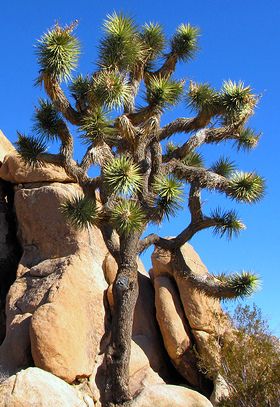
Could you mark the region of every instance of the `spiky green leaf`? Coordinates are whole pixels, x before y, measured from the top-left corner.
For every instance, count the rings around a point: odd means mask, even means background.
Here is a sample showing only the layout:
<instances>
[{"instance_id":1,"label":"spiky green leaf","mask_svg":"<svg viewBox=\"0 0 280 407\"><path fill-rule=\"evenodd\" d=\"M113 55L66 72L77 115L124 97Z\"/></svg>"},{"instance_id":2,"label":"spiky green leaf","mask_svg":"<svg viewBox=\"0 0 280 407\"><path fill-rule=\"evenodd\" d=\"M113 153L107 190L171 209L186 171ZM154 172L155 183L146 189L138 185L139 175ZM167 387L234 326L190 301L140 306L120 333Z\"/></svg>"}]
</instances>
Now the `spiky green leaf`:
<instances>
[{"instance_id":1,"label":"spiky green leaf","mask_svg":"<svg viewBox=\"0 0 280 407\"><path fill-rule=\"evenodd\" d=\"M191 82L189 88L187 96L187 102L189 107L198 112L202 112L213 115L218 114L220 107L220 97L219 93L214 90L208 83L204 83L200 84L193 82Z\"/></svg>"},{"instance_id":2,"label":"spiky green leaf","mask_svg":"<svg viewBox=\"0 0 280 407\"><path fill-rule=\"evenodd\" d=\"M114 136L115 130L113 127L112 121L108 118L108 114L101 107L97 106L97 107L82 119L82 123L80 126L80 131L82 132L81 137L85 144L91 144L99 140L110 139Z\"/></svg>"},{"instance_id":3,"label":"spiky green leaf","mask_svg":"<svg viewBox=\"0 0 280 407\"><path fill-rule=\"evenodd\" d=\"M89 93L91 85L91 80L89 76L82 77L84 76L81 75L77 75L72 81L69 86L69 89L72 94L76 100L82 99L87 97Z\"/></svg>"},{"instance_id":4,"label":"spiky green leaf","mask_svg":"<svg viewBox=\"0 0 280 407\"><path fill-rule=\"evenodd\" d=\"M39 106L35 108L34 119L34 130L39 134L43 136L48 139L55 139L57 136L59 128L63 122L61 113L57 111L53 103L43 99L39 99Z\"/></svg>"},{"instance_id":5,"label":"spiky green leaf","mask_svg":"<svg viewBox=\"0 0 280 407\"><path fill-rule=\"evenodd\" d=\"M78 40L72 33L72 32L76 25L75 23L64 28L57 24L50 30L45 33L38 41L36 48L36 53L38 58L38 62L41 68L41 72L46 73L57 80L62 81L71 79L71 72L76 68L80 51L80 46Z\"/></svg>"},{"instance_id":6,"label":"spiky green leaf","mask_svg":"<svg viewBox=\"0 0 280 407\"><path fill-rule=\"evenodd\" d=\"M45 152L47 148L46 144L42 138L36 138L32 136L26 136L18 132L18 139L16 143L15 143L17 150L18 153L24 161L28 164L33 166L37 164L40 164L42 162L38 159L38 155Z\"/></svg>"},{"instance_id":7,"label":"spiky green leaf","mask_svg":"<svg viewBox=\"0 0 280 407\"><path fill-rule=\"evenodd\" d=\"M66 219L74 228L78 229L82 229L86 228L91 225L97 225L100 218L100 213L94 200L84 196L80 195L68 199L61 205L60 209Z\"/></svg>"},{"instance_id":8,"label":"spiky green leaf","mask_svg":"<svg viewBox=\"0 0 280 407\"><path fill-rule=\"evenodd\" d=\"M128 83L127 78L116 70L112 70L104 69L94 76L91 90L89 95L92 105L95 106L101 105L110 110L114 108L119 108L129 100L131 93L131 89Z\"/></svg>"},{"instance_id":9,"label":"spiky green leaf","mask_svg":"<svg viewBox=\"0 0 280 407\"><path fill-rule=\"evenodd\" d=\"M173 53L181 60L186 61L194 57L195 54L198 49L198 43L199 29L189 24L181 24L176 31L176 32L172 39L171 44L171 48Z\"/></svg>"},{"instance_id":10,"label":"spiky green leaf","mask_svg":"<svg viewBox=\"0 0 280 407\"><path fill-rule=\"evenodd\" d=\"M100 65L106 68L124 70L132 70L137 64L143 60L144 56L144 49L136 26L132 18L121 14L114 13L108 16L104 23L105 36L101 41L99 52Z\"/></svg>"},{"instance_id":11,"label":"spiky green leaf","mask_svg":"<svg viewBox=\"0 0 280 407\"><path fill-rule=\"evenodd\" d=\"M149 80L147 91L146 99L151 105L155 105L163 108L175 105L179 102L183 92L184 88L184 82L180 81L173 80L165 77L157 76L152 76Z\"/></svg>"},{"instance_id":12,"label":"spiky green leaf","mask_svg":"<svg viewBox=\"0 0 280 407\"><path fill-rule=\"evenodd\" d=\"M174 142L168 142L166 145L166 154L168 157L180 146L177 144L172 143Z\"/></svg>"},{"instance_id":13,"label":"spiky green leaf","mask_svg":"<svg viewBox=\"0 0 280 407\"><path fill-rule=\"evenodd\" d=\"M158 195L156 202L156 208L157 214L157 218L163 218L164 216L168 219L176 213L181 207L180 203L182 202L183 187L182 183L172 175L167 176L163 176L157 177L153 184L153 188L154 192Z\"/></svg>"},{"instance_id":14,"label":"spiky green leaf","mask_svg":"<svg viewBox=\"0 0 280 407\"><path fill-rule=\"evenodd\" d=\"M181 160L184 165L195 167L203 167L204 165L204 163L202 155L200 153L196 152L192 151L194 152L190 152Z\"/></svg>"},{"instance_id":15,"label":"spiky green leaf","mask_svg":"<svg viewBox=\"0 0 280 407\"><path fill-rule=\"evenodd\" d=\"M238 218L237 214L234 210L228 211L223 211L219 208L211 213L211 218L215 220L216 225L213 230L215 234L221 236L222 238L225 234L228 239L230 239L234 236L238 236L240 232L246 228L242 221Z\"/></svg>"},{"instance_id":16,"label":"spiky green leaf","mask_svg":"<svg viewBox=\"0 0 280 407\"><path fill-rule=\"evenodd\" d=\"M254 107L256 106L257 100L256 96L252 94L252 90L250 86L245 86L242 81L236 82L230 80L224 82L220 96L221 104L224 110L224 116L225 124L229 124L246 118L253 113Z\"/></svg>"},{"instance_id":17,"label":"spiky green leaf","mask_svg":"<svg viewBox=\"0 0 280 407\"><path fill-rule=\"evenodd\" d=\"M231 176L234 171L235 171L236 167L233 161L232 161L227 157L221 157L221 158L217 160L218 161L214 163L210 169L211 171L215 172L215 173L227 178Z\"/></svg>"},{"instance_id":18,"label":"spiky green leaf","mask_svg":"<svg viewBox=\"0 0 280 407\"><path fill-rule=\"evenodd\" d=\"M221 282L234 291L234 295L233 298L241 298L249 296L259 289L261 282L258 276L254 274L249 272L244 271L240 273L236 273L228 276L223 275L221 276L214 276L219 279Z\"/></svg>"},{"instance_id":19,"label":"spiky green leaf","mask_svg":"<svg viewBox=\"0 0 280 407\"><path fill-rule=\"evenodd\" d=\"M130 200L121 200L118 204L114 206L113 210L111 212L111 220L118 233L123 234L127 234L142 229L145 222L145 216L138 204L134 201Z\"/></svg>"},{"instance_id":20,"label":"spiky green leaf","mask_svg":"<svg viewBox=\"0 0 280 407\"><path fill-rule=\"evenodd\" d=\"M163 31L162 26L157 23L155 23L149 22L151 23L146 23L143 27L142 33L141 34L141 38L148 52L149 58L149 59L153 59L160 55L163 50L165 46L165 37Z\"/></svg>"},{"instance_id":21,"label":"spiky green leaf","mask_svg":"<svg viewBox=\"0 0 280 407\"><path fill-rule=\"evenodd\" d=\"M248 151L256 147L259 141L260 135L262 134L258 133L255 133L254 130L250 129L251 128L246 128L241 131L239 136L235 143L236 146L238 150L244 149L242 150Z\"/></svg>"},{"instance_id":22,"label":"spiky green leaf","mask_svg":"<svg viewBox=\"0 0 280 407\"><path fill-rule=\"evenodd\" d=\"M104 180L107 185L111 191L115 193L126 194L130 194L140 190L142 183L142 176L140 171L140 167L136 164L130 159L123 156L121 156L116 158L111 161L106 163L103 170L104 176Z\"/></svg>"},{"instance_id":23,"label":"spiky green leaf","mask_svg":"<svg viewBox=\"0 0 280 407\"><path fill-rule=\"evenodd\" d=\"M235 172L230 179L230 183L228 189L228 195L239 201L250 203L258 202L264 195L265 189L265 183L264 179L260 176L253 172L246 173L244 172Z\"/></svg>"}]
</instances>

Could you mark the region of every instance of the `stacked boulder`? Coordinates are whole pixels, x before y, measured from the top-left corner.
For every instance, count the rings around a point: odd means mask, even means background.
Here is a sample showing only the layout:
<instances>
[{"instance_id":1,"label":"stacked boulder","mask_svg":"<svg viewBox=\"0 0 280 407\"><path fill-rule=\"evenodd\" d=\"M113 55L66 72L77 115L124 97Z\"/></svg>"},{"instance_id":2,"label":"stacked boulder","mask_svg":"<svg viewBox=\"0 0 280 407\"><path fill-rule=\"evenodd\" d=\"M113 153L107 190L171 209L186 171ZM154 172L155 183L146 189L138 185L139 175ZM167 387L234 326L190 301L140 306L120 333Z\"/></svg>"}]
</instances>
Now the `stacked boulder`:
<instances>
[{"instance_id":1,"label":"stacked boulder","mask_svg":"<svg viewBox=\"0 0 280 407\"><path fill-rule=\"evenodd\" d=\"M65 222L59 208L66 198L81 193L81 189L65 172L63 168L50 164L34 168L23 163L6 138L0 133L0 183L7 182L14 187L14 206L18 228L16 238L20 243L22 254L18 262L15 281L11 284L6 300L5 322L6 326L5 336L0 347L0 407L21 406L101 406L105 387L106 367L104 355L110 339L110 319L113 309L112 285L116 276L117 266L114 260L108 253L100 231L94 227L78 232ZM153 267L149 275L139 260L139 294L134 319L130 368L130 389L133 396L132 407L166 406L182 407L211 406L210 401L199 393L186 387L187 385L209 396L214 385L199 372L194 347L200 352L207 351L207 341L214 331L211 312L221 312L219 302L192 290L187 281L179 281L171 265L170 253L156 250L152 257ZM190 245L185 245L182 252L189 268L198 273L207 273L206 268ZM9 251L4 236L9 228L0 212L0 240L1 256L8 256Z\"/></svg>"}]
</instances>

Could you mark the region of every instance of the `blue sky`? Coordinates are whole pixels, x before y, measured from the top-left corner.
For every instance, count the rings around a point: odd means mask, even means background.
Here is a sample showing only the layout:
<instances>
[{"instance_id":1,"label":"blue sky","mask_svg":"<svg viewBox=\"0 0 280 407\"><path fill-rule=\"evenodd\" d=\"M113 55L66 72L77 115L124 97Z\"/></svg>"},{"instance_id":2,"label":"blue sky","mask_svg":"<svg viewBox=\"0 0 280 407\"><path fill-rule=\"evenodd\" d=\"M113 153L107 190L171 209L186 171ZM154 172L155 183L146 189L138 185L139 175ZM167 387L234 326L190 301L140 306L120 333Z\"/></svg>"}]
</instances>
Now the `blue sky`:
<instances>
[{"instance_id":1,"label":"blue sky","mask_svg":"<svg viewBox=\"0 0 280 407\"><path fill-rule=\"evenodd\" d=\"M269 319L273 333L280 335L279 302L279 253L280 249L279 194L279 169L278 165L280 142L278 119L280 111L279 97L280 93L280 51L279 47L280 29L280 5L278 0L205 0L185 1L175 0L168 2L156 0L107 1L103 2L84 0L78 2L70 0L26 1L10 0L1 4L0 43L1 54L0 71L0 128L14 142L16 138L16 129L29 134L32 127L32 113L38 97L43 95L41 91L33 86L37 73L37 66L34 51L35 40L57 20L64 25L76 19L80 22L77 32L82 44L82 54L78 71L85 73L95 70L96 46L102 33L101 24L106 15L115 10L127 13L134 17L139 24L149 21L160 22L165 28L166 34L170 36L181 22L188 22L201 28L200 51L191 63L179 65L177 76L201 82L207 81L218 89L226 79L241 80L253 87L255 93L262 96L255 115L250 122L250 126L263 133L259 147L249 154L234 151L231 145L211 146L202 150L206 158L206 162L210 164L222 154L231 156L242 170L256 170L267 179L267 189L265 199L254 206L236 205L216 194L203 194L206 211L219 205L228 209L235 207L248 228L238 238L229 242L214 236L209 232L202 232L191 241L211 273L250 270L257 272L262 277L262 288L247 303L255 302ZM182 211L170 224L166 223L156 230L163 235L175 235L188 219L187 211ZM163 124L177 117L190 115L183 103L177 108L167 112ZM144 257L145 265L149 267L149 252ZM183 141L185 136L180 136L177 141ZM77 156L81 151L77 147Z\"/></svg>"}]
</instances>

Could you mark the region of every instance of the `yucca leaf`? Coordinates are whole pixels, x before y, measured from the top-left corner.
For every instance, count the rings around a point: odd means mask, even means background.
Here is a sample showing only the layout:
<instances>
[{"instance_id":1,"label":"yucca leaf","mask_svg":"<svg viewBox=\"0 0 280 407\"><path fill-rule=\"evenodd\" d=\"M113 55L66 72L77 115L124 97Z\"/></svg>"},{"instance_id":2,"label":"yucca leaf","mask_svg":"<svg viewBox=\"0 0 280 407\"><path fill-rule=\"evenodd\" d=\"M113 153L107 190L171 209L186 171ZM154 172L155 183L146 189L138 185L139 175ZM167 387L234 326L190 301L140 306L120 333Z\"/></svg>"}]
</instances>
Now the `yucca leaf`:
<instances>
[{"instance_id":1,"label":"yucca leaf","mask_svg":"<svg viewBox=\"0 0 280 407\"><path fill-rule=\"evenodd\" d=\"M224 109L224 114L225 124L229 124L247 117L252 114L255 106L257 102L256 96L252 94L252 90L250 86L245 86L242 81L236 82L230 80L224 82L220 96L221 100L221 104Z\"/></svg>"},{"instance_id":2,"label":"yucca leaf","mask_svg":"<svg viewBox=\"0 0 280 407\"><path fill-rule=\"evenodd\" d=\"M184 83L181 81L177 81L173 80L163 77L152 76L149 81L147 89L147 94L146 98L148 102L152 105L158 106L162 108L174 105L178 103L182 95L184 87Z\"/></svg>"},{"instance_id":3,"label":"yucca leaf","mask_svg":"<svg viewBox=\"0 0 280 407\"><path fill-rule=\"evenodd\" d=\"M214 163L210 169L211 171L215 172L215 173L227 178L231 176L234 171L235 171L236 167L233 161L232 161L227 157L222 157Z\"/></svg>"},{"instance_id":4,"label":"yucca leaf","mask_svg":"<svg viewBox=\"0 0 280 407\"><path fill-rule=\"evenodd\" d=\"M50 30L45 33L38 41L36 48L36 53L38 58L38 62L41 68L41 72L46 73L57 80L62 81L71 79L71 72L76 68L80 51L80 46L76 37L71 34L76 25L76 23L69 26L62 27L57 24Z\"/></svg>"},{"instance_id":5,"label":"yucca leaf","mask_svg":"<svg viewBox=\"0 0 280 407\"><path fill-rule=\"evenodd\" d=\"M265 183L264 179L260 176L253 172L246 173L244 172L235 172L231 178L230 177L230 182L228 190L228 195L239 201L250 203L253 203L258 201L263 197L265 189Z\"/></svg>"},{"instance_id":6,"label":"yucca leaf","mask_svg":"<svg viewBox=\"0 0 280 407\"><path fill-rule=\"evenodd\" d=\"M239 136L235 143L236 146L238 150L244 149L242 150L248 151L256 147L259 141L260 135L260 133L255 133L252 129L248 128L246 128L241 131Z\"/></svg>"},{"instance_id":7,"label":"yucca leaf","mask_svg":"<svg viewBox=\"0 0 280 407\"><path fill-rule=\"evenodd\" d=\"M188 166L197 167L203 167L204 165L204 163L203 158L201 154L197 152L190 152L181 160L182 162L182 163Z\"/></svg>"},{"instance_id":8,"label":"yucca leaf","mask_svg":"<svg viewBox=\"0 0 280 407\"><path fill-rule=\"evenodd\" d=\"M121 156L116 158L109 162L107 162L103 169L104 177L104 181L107 185L110 190L115 193L125 194L129 194L133 193L137 191L141 188L142 182L142 176L140 171L140 167L136 164L130 159L123 156Z\"/></svg>"},{"instance_id":9,"label":"yucca leaf","mask_svg":"<svg viewBox=\"0 0 280 407\"><path fill-rule=\"evenodd\" d=\"M249 272L243 271L244 272L232 274L228 276L224 275L218 276L214 276L218 279L225 285L230 288L234 290L234 294L233 298L241 298L249 296L259 289L261 283L259 277L254 274Z\"/></svg>"},{"instance_id":10,"label":"yucca leaf","mask_svg":"<svg viewBox=\"0 0 280 407\"><path fill-rule=\"evenodd\" d=\"M121 200L118 204L114 206L113 210L111 212L111 220L118 233L125 234L142 229L145 222L145 216L138 204L134 201L130 200Z\"/></svg>"},{"instance_id":11,"label":"yucca leaf","mask_svg":"<svg viewBox=\"0 0 280 407\"><path fill-rule=\"evenodd\" d=\"M89 76L82 77L84 76L80 75L77 75L72 81L69 86L69 89L73 96L78 100L87 96L90 90L91 84L91 80Z\"/></svg>"},{"instance_id":12,"label":"yucca leaf","mask_svg":"<svg viewBox=\"0 0 280 407\"><path fill-rule=\"evenodd\" d=\"M174 216L177 210L181 208L180 202L182 201L183 187L182 183L172 175L167 176L163 176L157 177L153 185L153 190L158 196L156 202L156 208L157 214L159 218L163 218L165 215L168 220L172 216Z\"/></svg>"},{"instance_id":13,"label":"yucca leaf","mask_svg":"<svg viewBox=\"0 0 280 407\"><path fill-rule=\"evenodd\" d=\"M238 236L239 233L246 228L242 221L238 218L237 214L234 210L228 211L223 211L219 208L211 213L211 218L215 220L216 224L214 228L214 233L222 237L226 235L229 240L234 236Z\"/></svg>"},{"instance_id":14,"label":"yucca leaf","mask_svg":"<svg viewBox=\"0 0 280 407\"><path fill-rule=\"evenodd\" d=\"M166 145L166 154L168 157L180 146L177 144L172 143L174 142L168 142Z\"/></svg>"},{"instance_id":15,"label":"yucca leaf","mask_svg":"<svg viewBox=\"0 0 280 407\"><path fill-rule=\"evenodd\" d=\"M34 122L34 130L48 139L54 139L57 137L59 126L61 126L62 121L62 117L61 113L57 111L55 107L52 103L48 101L43 99L39 99L39 107L35 107Z\"/></svg>"},{"instance_id":16,"label":"yucca leaf","mask_svg":"<svg viewBox=\"0 0 280 407\"><path fill-rule=\"evenodd\" d=\"M47 148L46 144L42 138L36 138L32 136L26 136L18 132L18 139L16 143L15 142L16 148L18 153L25 162L30 165L36 165L37 163L41 163L39 159L38 160L38 155L45 152Z\"/></svg>"},{"instance_id":17,"label":"yucca leaf","mask_svg":"<svg viewBox=\"0 0 280 407\"><path fill-rule=\"evenodd\" d=\"M200 112L202 112L213 115L218 114L219 110L220 101L220 97L219 93L214 90L208 83L199 84L191 81L188 92L187 97L188 106L194 110Z\"/></svg>"},{"instance_id":18,"label":"yucca leaf","mask_svg":"<svg viewBox=\"0 0 280 407\"><path fill-rule=\"evenodd\" d=\"M114 14L108 16L104 24L105 36L101 41L99 52L100 65L106 68L124 70L129 70L134 68L136 64L142 61L144 56L144 51L137 28L133 20L129 17L122 14L112 13Z\"/></svg>"},{"instance_id":19,"label":"yucca leaf","mask_svg":"<svg viewBox=\"0 0 280 407\"><path fill-rule=\"evenodd\" d=\"M93 106L101 105L110 110L114 108L119 108L129 100L131 93L131 89L129 85L126 77L115 70L109 70L105 69L107 70L102 70L93 78L92 87L89 95Z\"/></svg>"},{"instance_id":20,"label":"yucca leaf","mask_svg":"<svg viewBox=\"0 0 280 407\"><path fill-rule=\"evenodd\" d=\"M189 24L181 24L178 28L175 34L172 39L171 44L171 48L173 53L177 55L180 60L186 61L194 57L195 53L198 49L197 41L199 34L199 29Z\"/></svg>"},{"instance_id":21,"label":"yucca leaf","mask_svg":"<svg viewBox=\"0 0 280 407\"><path fill-rule=\"evenodd\" d=\"M82 133L81 136L82 140L87 144L91 144L98 140L109 139L113 137L115 133L115 130L112 125L112 121L108 117L107 113L101 107L97 106L97 107L82 119L82 123L79 128Z\"/></svg>"},{"instance_id":22,"label":"yucca leaf","mask_svg":"<svg viewBox=\"0 0 280 407\"><path fill-rule=\"evenodd\" d=\"M66 200L61 206L60 209L66 219L71 225L77 229L82 229L86 228L91 225L97 225L100 218L100 214L98 209L94 200L84 196L78 195Z\"/></svg>"},{"instance_id":23,"label":"yucca leaf","mask_svg":"<svg viewBox=\"0 0 280 407\"><path fill-rule=\"evenodd\" d=\"M165 38L162 27L158 24L149 22L151 23L146 23L143 27L142 33L141 34L141 38L144 44L145 44L145 48L148 50L149 58L149 59L153 59L160 55L163 50L165 46Z\"/></svg>"}]
</instances>

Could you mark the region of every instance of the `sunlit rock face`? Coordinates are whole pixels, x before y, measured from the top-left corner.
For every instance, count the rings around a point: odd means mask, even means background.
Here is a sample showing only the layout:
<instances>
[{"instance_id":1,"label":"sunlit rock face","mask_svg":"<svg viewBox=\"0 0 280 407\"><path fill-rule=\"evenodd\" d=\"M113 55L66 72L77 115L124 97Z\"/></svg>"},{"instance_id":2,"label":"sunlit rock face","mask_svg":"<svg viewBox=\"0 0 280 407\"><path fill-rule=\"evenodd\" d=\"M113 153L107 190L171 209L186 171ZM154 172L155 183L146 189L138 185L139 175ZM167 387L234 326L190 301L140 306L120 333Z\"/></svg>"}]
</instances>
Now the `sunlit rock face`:
<instances>
[{"instance_id":1,"label":"sunlit rock face","mask_svg":"<svg viewBox=\"0 0 280 407\"><path fill-rule=\"evenodd\" d=\"M0 160L4 163L0 168L0 240L1 258L11 258L7 235L15 242L20 241L21 257L16 259L16 274L7 286L6 313L3 317L6 327L4 340L0 348L0 377L4 379L0 386L0 400L6 400L3 406L26 405L36 398L38 407L45 406L44 387L54 386L53 400L61 400L53 404L75 406L90 405L101 406L106 382L106 362L104 357L110 338L110 325L114 307L112 287L117 271L115 260L110 256L99 230L93 227L78 232L66 222L59 208L65 199L81 193L80 187L72 181L60 167L46 165L34 170L22 163L7 140L0 133ZM135 308L130 366L130 391L134 398L132 405L136 407L156 405L169 406L172 399L173 407L210 406L211 402L196 392L173 384L186 384L209 396L213 385L198 370L196 357L193 351L194 344L200 352L207 351L207 336L213 333L213 324L209 310L221 312L219 303L192 290L186 281L181 281L172 268L168 252L155 251L152 257L153 267L151 274L147 273L139 260L139 297ZM7 202L5 193L1 193L1 184L8 185L13 196L13 205L17 226L17 235L10 227L3 209ZM190 244L181 249L187 265L200 274L208 272ZM38 379L35 390L30 384L34 377ZM10 388L14 386L16 390L11 397ZM55 389L61 389L60 397ZM25 386L28 391L22 392Z\"/></svg>"}]
</instances>

